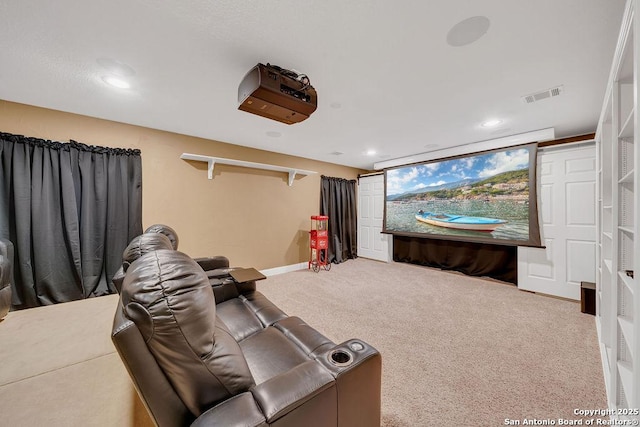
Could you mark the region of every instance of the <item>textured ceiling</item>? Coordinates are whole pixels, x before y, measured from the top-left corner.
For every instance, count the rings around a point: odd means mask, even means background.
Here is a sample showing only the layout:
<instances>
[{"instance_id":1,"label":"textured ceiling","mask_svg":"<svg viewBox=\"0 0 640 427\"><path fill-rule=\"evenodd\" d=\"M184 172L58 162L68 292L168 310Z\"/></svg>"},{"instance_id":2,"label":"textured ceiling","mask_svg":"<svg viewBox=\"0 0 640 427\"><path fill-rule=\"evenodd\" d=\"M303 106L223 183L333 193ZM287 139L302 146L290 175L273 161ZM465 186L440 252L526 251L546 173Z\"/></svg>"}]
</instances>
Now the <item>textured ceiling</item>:
<instances>
[{"instance_id":1,"label":"textured ceiling","mask_svg":"<svg viewBox=\"0 0 640 427\"><path fill-rule=\"evenodd\" d=\"M0 1L0 99L34 105L367 169L379 161L551 127L559 138L595 131L625 3L621 0L409 0L396 2L369 0L306 2L287 0L222 1L114 0L107 2L93 0L23 1ZM237 88L244 74L259 62L275 64L307 74L318 93L318 109L307 121L289 126L237 110ZM489 30L475 43L454 47L447 43L447 34L454 25L475 15L489 18ZM131 89L113 89L101 81L106 69L97 61L102 57L126 63L134 70ZM563 84L562 95L526 105L520 97ZM479 124L494 117L504 121L495 129L482 128Z\"/></svg>"}]
</instances>

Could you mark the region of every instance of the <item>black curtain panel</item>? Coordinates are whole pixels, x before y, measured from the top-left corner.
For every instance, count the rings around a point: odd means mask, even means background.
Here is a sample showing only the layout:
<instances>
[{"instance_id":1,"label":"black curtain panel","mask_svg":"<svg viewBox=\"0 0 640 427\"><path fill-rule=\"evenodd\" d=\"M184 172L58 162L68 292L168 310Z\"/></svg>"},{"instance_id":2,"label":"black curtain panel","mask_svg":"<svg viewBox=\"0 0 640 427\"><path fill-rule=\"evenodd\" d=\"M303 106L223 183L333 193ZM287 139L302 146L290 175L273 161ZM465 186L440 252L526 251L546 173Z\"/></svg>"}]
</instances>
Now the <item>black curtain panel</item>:
<instances>
[{"instance_id":1,"label":"black curtain panel","mask_svg":"<svg viewBox=\"0 0 640 427\"><path fill-rule=\"evenodd\" d=\"M491 277L503 281L517 284L517 246L495 245L483 243L420 238L411 236L393 236L393 259L397 262L405 262L439 268L446 270L455 270L471 276L482 276Z\"/></svg>"},{"instance_id":2,"label":"black curtain panel","mask_svg":"<svg viewBox=\"0 0 640 427\"><path fill-rule=\"evenodd\" d=\"M329 217L328 226L329 240L328 261L334 263L340 263L349 259L357 258L357 223L356 200L356 180L348 180L340 178L321 176L320 214Z\"/></svg>"},{"instance_id":3,"label":"black curtain panel","mask_svg":"<svg viewBox=\"0 0 640 427\"><path fill-rule=\"evenodd\" d=\"M15 251L13 309L19 309L70 301L113 293L112 277L121 264L122 251L132 238L142 233L142 183L140 151L90 146L76 142L62 143L0 132L0 236L13 241Z\"/></svg>"}]
</instances>

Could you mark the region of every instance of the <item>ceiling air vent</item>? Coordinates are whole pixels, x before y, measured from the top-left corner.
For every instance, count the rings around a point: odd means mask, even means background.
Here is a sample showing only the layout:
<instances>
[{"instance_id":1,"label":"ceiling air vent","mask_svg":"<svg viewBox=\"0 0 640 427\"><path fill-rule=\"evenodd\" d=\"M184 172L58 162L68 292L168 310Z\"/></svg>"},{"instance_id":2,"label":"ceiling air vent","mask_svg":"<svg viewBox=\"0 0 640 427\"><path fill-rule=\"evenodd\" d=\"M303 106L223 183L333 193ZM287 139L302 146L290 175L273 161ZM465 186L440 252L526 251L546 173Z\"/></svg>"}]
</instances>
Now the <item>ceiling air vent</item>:
<instances>
[{"instance_id":1,"label":"ceiling air vent","mask_svg":"<svg viewBox=\"0 0 640 427\"><path fill-rule=\"evenodd\" d=\"M563 85L556 87L535 93L528 95L522 97L523 101L528 104L539 101L545 99L558 96L563 92Z\"/></svg>"}]
</instances>

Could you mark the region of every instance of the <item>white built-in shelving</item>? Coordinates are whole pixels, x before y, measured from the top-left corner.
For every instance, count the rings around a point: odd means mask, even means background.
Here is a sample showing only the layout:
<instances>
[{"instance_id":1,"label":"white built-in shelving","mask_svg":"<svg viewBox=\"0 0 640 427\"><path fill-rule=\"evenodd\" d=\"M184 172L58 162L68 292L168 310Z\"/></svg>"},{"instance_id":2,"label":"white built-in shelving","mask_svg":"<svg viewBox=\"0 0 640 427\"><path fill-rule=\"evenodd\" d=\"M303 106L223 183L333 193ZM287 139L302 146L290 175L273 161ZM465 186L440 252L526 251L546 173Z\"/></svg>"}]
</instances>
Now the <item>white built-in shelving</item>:
<instances>
[{"instance_id":1,"label":"white built-in shelving","mask_svg":"<svg viewBox=\"0 0 640 427\"><path fill-rule=\"evenodd\" d=\"M640 164L640 140L637 130L638 124L637 103L638 95L638 60L640 56L640 27L634 13L640 0L628 0L617 45L602 112L596 135L598 171L598 220L596 320L603 362L605 381L610 409L640 408L640 291L638 287L640 271L634 272L634 266L640 266L640 248L638 200L640 193L639 174L635 174L635 166Z\"/></svg>"}]
</instances>

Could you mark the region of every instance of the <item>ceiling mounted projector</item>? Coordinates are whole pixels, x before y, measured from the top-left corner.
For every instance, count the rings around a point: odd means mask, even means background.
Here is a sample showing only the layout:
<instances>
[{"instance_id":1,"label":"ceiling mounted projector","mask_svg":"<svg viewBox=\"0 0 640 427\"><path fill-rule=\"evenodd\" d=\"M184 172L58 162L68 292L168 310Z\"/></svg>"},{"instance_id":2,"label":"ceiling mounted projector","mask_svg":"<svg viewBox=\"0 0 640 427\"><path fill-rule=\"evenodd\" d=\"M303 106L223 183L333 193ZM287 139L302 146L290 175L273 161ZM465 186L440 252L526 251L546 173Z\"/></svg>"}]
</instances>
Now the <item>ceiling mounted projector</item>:
<instances>
[{"instance_id":1,"label":"ceiling mounted projector","mask_svg":"<svg viewBox=\"0 0 640 427\"><path fill-rule=\"evenodd\" d=\"M238 109L287 124L292 124L301 122L308 118L317 108L317 95L307 76L269 64L258 64L247 73L241 82L238 89L238 99L239 105Z\"/></svg>"}]
</instances>

